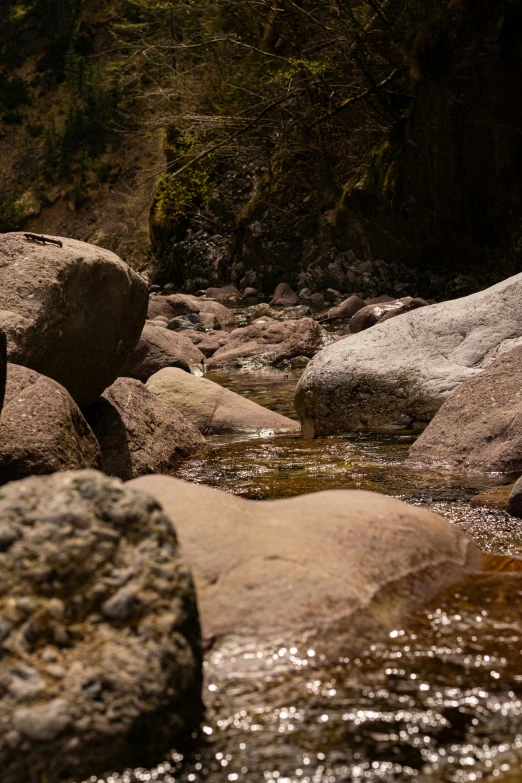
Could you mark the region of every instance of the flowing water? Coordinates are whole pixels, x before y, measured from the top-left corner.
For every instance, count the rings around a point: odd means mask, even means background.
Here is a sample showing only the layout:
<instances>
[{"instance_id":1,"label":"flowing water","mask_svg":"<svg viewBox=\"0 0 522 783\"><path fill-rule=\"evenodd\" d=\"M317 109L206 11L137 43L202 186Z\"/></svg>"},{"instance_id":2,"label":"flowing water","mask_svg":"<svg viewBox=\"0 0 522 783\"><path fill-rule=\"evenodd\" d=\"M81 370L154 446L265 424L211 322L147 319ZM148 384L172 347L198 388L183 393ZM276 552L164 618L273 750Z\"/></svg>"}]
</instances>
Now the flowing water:
<instances>
[{"instance_id":1,"label":"flowing water","mask_svg":"<svg viewBox=\"0 0 522 783\"><path fill-rule=\"evenodd\" d=\"M466 783L474 781L522 782L522 560L522 521L470 502L489 482L451 473L420 472L403 468L402 462L412 440L410 436L356 435L307 441L297 438L222 437L211 439L205 452L183 464L177 475L189 481L203 483L253 499L271 499L327 489L354 488L382 492L438 512L473 536L485 552L506 556L485 558L484 572L467 579L406 620L358 658L328 662L298 639L285 639L271 646L234 638L209 652L205 665L206 721L188 757L176 753L155 768L132 770L104 779L111 783L157 780L166 783L346 783L361 781L396 783L403 781ZM208 374L209 378L279 412L295 417L293 395L299 371L258 373Z\"/></svg>"}]
</instances>

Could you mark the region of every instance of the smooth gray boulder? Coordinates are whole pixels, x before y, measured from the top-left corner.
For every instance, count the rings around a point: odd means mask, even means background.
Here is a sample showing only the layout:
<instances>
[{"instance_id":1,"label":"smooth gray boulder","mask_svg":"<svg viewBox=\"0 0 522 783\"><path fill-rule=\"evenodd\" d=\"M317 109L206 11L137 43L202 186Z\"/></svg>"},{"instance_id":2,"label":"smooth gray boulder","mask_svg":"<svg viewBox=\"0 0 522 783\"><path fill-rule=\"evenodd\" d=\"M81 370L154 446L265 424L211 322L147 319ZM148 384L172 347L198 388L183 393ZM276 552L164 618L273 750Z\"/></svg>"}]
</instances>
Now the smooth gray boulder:
<instances>
[{"instance_id":1,"label":"smooth gray boulder","mask_svg":"<svg viewBox=\"0 0 522 783\"><path fill-rule=\"evenodd\" d=\"M173 522L195 579L204 637L212 639L232 635L270 637L290 646L302 637L336 655L350 653L372 642L396 624L405 614L479 566L478 546L459 529L436 514L380 494L349 490L326 491L274 501L250 501L206 487L163 476L147 476L134 480L128 485L156 497Z\"/></svg>"},{"instance_id":2,"label":"smooth gray boulder","mask_svg":"<svg viewBox=\"0 0 522 783\"><path fill-rule=\"evenodd\" d=\"M111 770L156 764L182 736L190 736L201 716L201 654L199 620L191 574L180 555L175 530L155 500L95 471L72 471L10 483L0 489L0 761L2 783L81 781Z\"/></svg>"},{"instance_id":3,"label":"smooth gray boulder","mask_svg":"<svg viewBox=\"0 0 522 783\"><path fill-rule=\"evenodd\" d=\"M22 233L0 234L0 326L7 334L8 361L30 368L57 381L66 389L80 406L87 405L95 399L117 378L138 340L145 321L148 298L146 282L115 254L93 245L68 238L46 237L44 242L31 241Z\"/></svg>"},{"instance_id":4,"label":"smooth gray boulder","mask_svg":"<svg viewBox=\"0 0 522 783\"><path fill-rule=\"evenodd\" d=\"M522 273L471 296L424 307L388 321L326 348L310 362L297 387L295 403L302 423L305 438L367 429L380 430L422 429L433 417L442 404L460 384L477 375L500 355L522 343Z\"/></svg>"}]
</instances>

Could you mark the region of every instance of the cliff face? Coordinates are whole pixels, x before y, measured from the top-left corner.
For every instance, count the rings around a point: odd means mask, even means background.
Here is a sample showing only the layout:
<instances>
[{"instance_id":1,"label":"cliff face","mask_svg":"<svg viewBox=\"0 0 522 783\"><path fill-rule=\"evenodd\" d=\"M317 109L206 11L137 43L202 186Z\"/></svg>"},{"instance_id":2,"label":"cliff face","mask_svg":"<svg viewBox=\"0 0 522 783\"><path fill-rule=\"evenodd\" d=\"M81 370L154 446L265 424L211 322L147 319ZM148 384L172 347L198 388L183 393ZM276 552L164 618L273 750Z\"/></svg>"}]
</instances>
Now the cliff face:
<instances>
[{"instance_id":1,"label":"cliff face","mask_svg":"<svg viewBox=\"0 0 522 783\"><path fill-rule=\"evenodd\" d=\"M378 257L401 262L416 272L419 290L435 295L438 287L446 285L449 294L465 293L522 269L522 187L520 178L522 157L522 105L519 98L522 85L522 8L517 4L492 2L466 9L458 25L440 32L422 54L420 65L422 73L409 114L396 128L382 151L370 163L365 177L346 193L335 219L333 234L336 245L351 244L371 260Z\"/></svg>"},{"instance_id":2,"label":"cliff face","mask_svg":"<svg viewBox=\"0 0 522 783\"><path fill-rule=\"evenodd\" d=\"M522 104L519 98L522 85L522 9L518 3L493 1L477 4L452 3L443 21L435 30L427 31L415 55L418 71L413 81L411 105L384 141L372 150L356 179L349 182L335 206L322 212L308 236L280 232L280 223L266 204L240 225L235 269L260 283L278 276L294 284L318 288L330 286L346 292L412 294L439 297L464 295L522 270L522 186L520 178L522 157Z\"/></svg>"}]
</instances>

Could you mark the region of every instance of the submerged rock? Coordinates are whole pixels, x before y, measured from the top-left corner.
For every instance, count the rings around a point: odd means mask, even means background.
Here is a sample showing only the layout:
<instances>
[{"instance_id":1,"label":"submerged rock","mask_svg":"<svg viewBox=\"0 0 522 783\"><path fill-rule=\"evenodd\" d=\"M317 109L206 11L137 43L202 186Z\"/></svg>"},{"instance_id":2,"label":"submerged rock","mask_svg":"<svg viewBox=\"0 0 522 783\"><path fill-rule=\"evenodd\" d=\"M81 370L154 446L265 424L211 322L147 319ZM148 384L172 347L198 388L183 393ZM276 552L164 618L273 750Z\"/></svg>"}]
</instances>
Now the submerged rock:
<instances>
[{"instance_id":1,"label":"submerged rock","mask_svg":"<svg viewBox=\"0 0 522 783\"><path fill-rule=\"evenodd\" d=\"M102 454L102 469L106 474L126 480L149 473L169 473L182 461L202 448L205 441L193 424L176 410L162 401L148 390L141 382L130 378L119 378L104 393L100 399L84 411L86 417L100 445ZM189 373L179 370L185 376Z\"/></svg>"},{"instance_id":2,"label":"submerged rock","mask_svg":"<svg viewBox=\"0 0 522 783\"><path fill-rule=\"evenodd\" d=\"M4 405L0 419L0 484L30 476L84 468L96 468L100 466L101 455L98 442L77 405L67 391L55 381L30 369L9 363L7 367L7 378Z\"/></svg>"},{"instance_id":3,"label":"submerged rock","mask_svg":"<svg viewBox=\"0 0 522 783\"><path fill-rule=\"evenodd\" d=\"M160 326L154 326L150 323L146 323L141 336L133 354L132 354L123 370L122 375L145 382L151 375L166 367L180 367L189 373L192 366L201 365L204 360L204 356L194 344L180 332L175 332Z\"/></svg>"},{"instance_id":4,"label":"submerged rock","mask_svg":"<svg viewBox=\"0 0 522 783\"><path fill-rule=\"evenodd\" d=\"M362 429L394 429L420 427L428 423L442 404L460 384L478 374L501 354L522 342L522 310L518 305L522 292L522 275L518 275L471 296L422 308L336 343L322 352L310 362L297 387L296 406L307 438Z\"/></svg>"},{"instance_id":5,"label":"submerged rock","mask_svg":"<svg viewBox=\"0 0 522 783\"><path fill-rule=\"evenodd\" d=\"M7 334L8 361L28 367L55 380L65 388L80 406L88 404L98 397L118 376L138 340L145 321L148 295L146 283L115 254L93 245L66 238L51 238L59 244L46 244L28 241L22 233L0 235L0 325Z\"/></svg>"},{"instance_id":6,"label":"submerged rock","mask_svg":"<svg viewBox=\"0 0 522 783\"><path fill-rule=\"evenodd\" d=\"M82 779L108 770L155 763L196 726L202 712L200 635L195 595L190 572L180 557L174 527L153 499L95 471L79 471L25 479L0 488L0 524L13 530L12 540L0 548L1 673L0 678L0 765L3 783L24 783L29 780L61 781Z\"/></svg>"},{"instance_id":7,"label":"submerged rock","mask_svg":"<svg viewBox=\"0 0 522 783\"><path fill-rule=\"evenodd\" d=\"M190 420L198 429L204 435L244 432L271 434L300 434L300 425L295 421L265 408L203 377L196 377L177 369L165 369L148 379L147 388L162 401L172 406Z\"/></svg>"},{"instance_id":8,"label":"submerged rock","mask_svg":"<svg viewBox=\"0 0 522 783\"><path fill-rule=\"evenodd\" d=\"M292 644L301 634L336 654L345 654L373 642L407 613L478 566L479 552L475 544L458 528L437 515L383 495L360 491L336 490L276 501L249 501L215 490L166 477L153 476L140 478L129 484L156 497L172 520L195 577L204 637L217 638L228 635L267 636Z\"/></svg>"},{"instance_id":9,"label":"submerged rock","mask_svg":"<svg viewBox=\"0 0 522 783\"><path fill-rule=\"evenodd\" d=\"M315 321L309 317L281 322L258 322L231 332L227 345L217 351L206 363L207 368L239 367L246 366L254 367L273 366L285 360L290 360L298 356L311 357L333 342L333 338Z\"/></svg>"},{"instance_id":10,"label":"submerged rock","mask_svg":"<svg viewBox=\"0 0 522 783\"><path fill-rule=\"evenodd\" d=\"M407 460L410 464L441 465L476 472L487 473L522 474L522 346L503 355L477 376L460 385L448 400L444 403L428 426L409 450Z\"/></svg>"}]
</instances>

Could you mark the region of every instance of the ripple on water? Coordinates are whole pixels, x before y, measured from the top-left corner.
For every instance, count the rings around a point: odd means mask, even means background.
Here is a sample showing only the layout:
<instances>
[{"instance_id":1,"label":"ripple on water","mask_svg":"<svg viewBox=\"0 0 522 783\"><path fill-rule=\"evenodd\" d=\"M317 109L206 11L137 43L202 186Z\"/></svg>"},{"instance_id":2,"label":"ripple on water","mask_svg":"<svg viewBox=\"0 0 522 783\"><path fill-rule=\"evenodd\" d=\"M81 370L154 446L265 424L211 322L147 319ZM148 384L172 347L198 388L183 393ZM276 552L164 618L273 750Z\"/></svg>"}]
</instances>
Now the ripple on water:
<instances>
[{"instance_id":1,"label":"ripple on water","mask_svg":"<svg viewBox=\"0 0 522 783\"><path fill-rule=\"evenodd\" d=\"M474 575L417 613L359 657L329 663L298 639L272 644L232 639L209 652L205 665L207 721L189 759L176 754L153 770L136 770L102 779L112 783L156 780L165 783L333 783L398 783L415 780L424 783L520 782L522 778L522 574L516 561L512 571ZM345 488L365 489L393 495L413 504L425 505L463 528L487 551L522 556L522 523L501 512L472 506L469 499L489 482L451 474L405 470L401 463L412 440L409 436L357 435L306 442L298 438L211 438L206 452L183 464L177 475L255 499L285 497L324 489ZM270 408L294 417L293 394L298 372L212 375L213 379Z\"/></svg>"}]
</instances>

